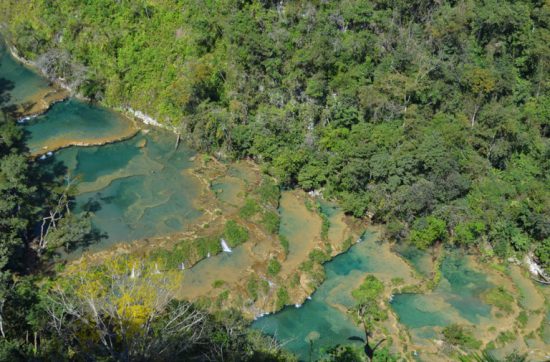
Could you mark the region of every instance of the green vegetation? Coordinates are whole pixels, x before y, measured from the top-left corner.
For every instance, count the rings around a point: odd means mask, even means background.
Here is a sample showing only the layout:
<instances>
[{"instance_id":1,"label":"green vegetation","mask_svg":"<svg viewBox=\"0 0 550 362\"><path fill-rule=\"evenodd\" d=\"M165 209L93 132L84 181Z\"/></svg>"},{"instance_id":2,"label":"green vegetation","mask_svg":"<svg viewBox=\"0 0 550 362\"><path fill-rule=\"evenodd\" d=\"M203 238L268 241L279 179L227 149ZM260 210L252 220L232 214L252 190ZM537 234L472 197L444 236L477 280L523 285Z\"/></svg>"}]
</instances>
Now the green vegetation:
<instances>
[{"instance_id":1,"label":"green vegetation","mask_svg":"<svg viewBox=\"0 0 550 362\"><path fill-rule=\"evenodd\" d=\"M271 259L269 262L267 270L268 275L275 277L280 271L281 269L281 264L275 259Z\"/></svg>"},{"instance_id":2,"label":"green vegetation","mask_svg":"<svg viewBox=\"0 0 550 362\"><path fill-rule=\"evenodd\" d=\"M256 201L252 199L248 198L247 198L244 205L239 211L239 215L244 219L249 219L260 211L260 208Z\"/></svg>"},{"instance_id":3,"label":"green vegetation","mask_svg":"<svg viewBox=\"0 0 550 362\"><path fill-rule=\"evenodd\" d=\"M359 316L360 322L364 323L366 330L372 330L375 328L377 322L383 320L387 319L387 313L381 306L381 300L384 289L384 284L379 279L372 275L368 275L360 286L356 289L352 291L352 296L356 303L355 310Z\"/></svg>"},{"instance_id":4,"label":"green vegetation","mask_svg":"<svg viewBox=\"0 0 550 362\"><path fill-rule=\"evenodd\" d=\"M172 269L181 268L182 264L189 265L190 262L193 263L210 255L214 255L222 251L220 241L220 236L203 237L191 240L181 240L170 250L162 248L157 249L150 253L150 257L158 263L159 268L163 269L165 268Z\"/></svg>"},{"instance_id":5,"label":"green vegetation","mask_svg":"<svg viewBox=\"0 0 550 362\"><path fill-rule=\"evenodd\" d=\"M286 187L321 189L326 196L339 198L347 212L361 217L368 211L375 221L391 225L389 237L399 240L410 240L424 248L440 240L475 247L481 239L489 241L498 257L531 250L547 266L550 225L549 157L550 81L549 3L542 1L480 1L412 3L408 1L359 0L324 2L206 2L196 0L139 2L92 1L74 5L72 1L6 0L0 6L3 34L28 58L36 60L48 74L64 78L84 95L114 106L131 106L181 130L195 147L233 157L253 157ZM259 190L263 202L277 203L279 190L267 176Z\"/></svg>"},{"instance_id":6,"label":"green vegetation","mask_svg":"<svg viewBox=\"0 0 550 362\"><path fill-rule=\"evenodd\" d=\"M521 310L517 318L517 321L519 325L521 328L525 328L527 325L529 317L526 311L525 310Z\"/></svg>"},{"instance_id":7,"label":"green vegetation","mask_svg":"<svg viewBox=\"0 0 550 362\"><path fill-rule=\"evenodd\" d=\"M373 275L368 275L365 279L361 285L356 289L352 291L352 295L356 302L360 304L364 304L376 301L380 298L384 290L384 284Z\"/></svg>"},{"instance_id":8,"label":"green vegetation","mask_svg":"<svg viewBox=\"0 0 550 362\"><path fill-rule=\"evenodd\" d=\"M325 215L321 213L322 223L321 236L322 240L327 241L328 239L328 235L330 227L330 222L329 218Z\"/></svg>"},{"instance_id":9,"label":"green vegetation","mask_svg":"<svg viewBox=\"0 0 550 362\"><path fill-rule=\"evenodd\" d=\"M258 296L258 281L256 278L252 277L251 276L247 283L247 290L250 296L253 300L257 300Z\"/></svg>"},{"instance_id":10,"label":"green vegetation","mask_svg":"<svg viewBox=\"0 0 550 362\"><path fill-rule=\"evenodd\" d=\"M445 221L432 216L418 219L413 223L411 234L411 239L412 243L420 249L425 249L433 244L437 241L443 241L446 235L446 225Z\"/></svg>"},{"instance_id":11,"label":"green vegetation","mask_svg":"<svg viewBox=\"0 0 550 362\"><path fill-rule=\"evenodd\" d=\"M442 333L445 341L450 344L470 349L479 349L481 345L481 342L475 339L470 331L466 327L456 324L451 324L443 329Z\"/></svg>"},{"instance_id":12,"label":"green vegetation","mask_svg":"<svg viewBox=\"0 0 550 362\"><path fill-rule=\"evenodd\" d=\"M266 211L268 212L265 212L262 218L261 223L266 229L269 233L274 234L278 234L279 230L280 222L280 217L278 213L270 211Z\"/></svg>"},{"instance_id":13,"label":"green vegetation","mask_svg":"<svg viewBox=\"0 0 550 362\"><path fill-rule=\"evenodd\" d=\"M226 222L224 230L224 236L230 247L234 247L239 245L247 241L249 237L248 230L244 227L238 224L234 220L230 220Z\"/></svg>"},{"instance_id":14,"label":"green vegetation","mask_svg":"<svg viewBox=\"0 0 550 362\"><path fill-rule=\"evenodd\" d=\"M310 261L314 262L315 263L322 264L329 260L330 260L330 255L327 254L323 251L319 249L315 249L310 252L308 256Z\"/></svg>"},{"instance_id":15,"label":"green vegetation","mask_svg":"<svg viewBox=\"0 0 550 362\"><path fill-rule=\"evenodd\" d=\"M215 288L218 288L222 287L225 283L225 281L221 280L215 280L212 285L214 289Z\"/></svg>"},{"instance_id":16,"label":"green vegetation","mask_svg":"<svg viewBox=\"0 0 550 362\"><path fill-rule=\"evenodd\" d=\"M496 340L496 341L502 345L504 345L509 342L513 341L517 338L517 334L513 331L509 330L511 331L506 331L500 332Z\"/></svg>"},{"instance_id":17,"label":"green vegetation","mask_svg":"<svg viewBox=\"0 0 550 362\"><path fill-rule=\"evenodd\" d=\"M264 176L260 185L257 191L258 194L262 203L273 206L274 208L278 208L280 196L281 191L279 185L276 184L272 178Z\"/></svg>"},{"instance_id":18,"label":"green vegetation","mask_svg":"<svg viewBox=\"0 0 550 362\"><path fill-rule=\"evenodd\" d=\"M7 0L0 2L0 32L25 57L36 61L48 76L62 78L84 96L111 106L138 109L179 130L195 148L229 158L254 158L273 177L265 176L257 191L260 206L271 210L262 214L262 224L276 235L279 219L274 217L282 188L323 189L323 196L338 198L347 213L386 224L389 238L426 248L441 242L472 248L488 243L487 254L504 258L532 251L542 266L550 268L550 4L544 0L436 2L371 0L270 2L266 1L141 1ZM54 275L42 276L40 269L56 252L93 242L98 237L87 218L67 214L77 183L47 161L39 168L29 159L21 130L7 116L10 84L0 81L0 307L3 339L0 355L8 360L49 359L124 360L163 357L154 350L135 351L132 346L161 347L171 358L199 356L215 360L256 360L279 352L258 350L257 337L245 332L239 317L202 315L204 335L193 341L187 331L151 343L150 336L162 336L164 323L184 308L194 314L195 306L172 302L152 315L142 294L129 303L107 284L108 274L101 268L72 285L60 283ZM161 268L170 268L220 251L218 237L179 242L172 250L152 253ZM380 284L370 278L355 292L362 318L380 319ZM443 331L444 338L452 344L476 349L480 346L464 327L453 325ZM245 227L230 219L221 235L232 247L247 241L249 236ZM314 284L323 279L318 264L329 259L327 253L315 249L300 269L312 274ZM502 311L509 312L515 301L504 289L494 289L483 297ZM100 316L105 323L97 323L81 296L106 302ZM97 286L123 305L124 313L113 315L105 298L89 288ZM260 209L249 199L239 213L242 218L253 217ZM269 290L266 280L247 286L252 297ZM281 287L277 292L277 306L289 303L288 291ZM59 300L71 301L74 308L53 308ZM53 313L63 312L63 326L56 325ZM148 334L142 332L142 316L148 317ZM175 350L173 340L184 341L185 349ZM37 347L24 336L36 334ZM102 341L102 337L125 336L114 341ZM281 245L288 254L288 242L281 238ZM329 235L324 221L322 239Z\"/></svg>"},{"instance_id":19,"label":"green vegetation","mask_svg":"<svg viewBox=\"0 0 550 362\"><path fill-rule=\"evenodd\" d=\"M515 301L514 297L503 287L499 286L500 287L493 288L483 295L483 299L486 303L494 306L500 310L508 314L512 312Z\"/></svg>"},{"instance_id":20,"label":"green vegetation","mask_svg":"<svg viewBox=\"0 0 550 362\"><path fill-rule=\"evenodd\" d=\"M287 254L288 256L290 246L288 238L287 238L283 235L279 234L279 239L281 246L282 246L286 256Z\"/></svg>"},{"instance_id":21,"label":"green vegetation","mask_svg":"<svg viewBox=\"0 0 550 362\"><path fill-rule=\"evenodd\" d=\"M283 308L286 305L290 303L290 299L288 293L288 292L285 287L280 287L277 291L277 297L276 308L279 309Z\"/></svg>"}]
</instances>

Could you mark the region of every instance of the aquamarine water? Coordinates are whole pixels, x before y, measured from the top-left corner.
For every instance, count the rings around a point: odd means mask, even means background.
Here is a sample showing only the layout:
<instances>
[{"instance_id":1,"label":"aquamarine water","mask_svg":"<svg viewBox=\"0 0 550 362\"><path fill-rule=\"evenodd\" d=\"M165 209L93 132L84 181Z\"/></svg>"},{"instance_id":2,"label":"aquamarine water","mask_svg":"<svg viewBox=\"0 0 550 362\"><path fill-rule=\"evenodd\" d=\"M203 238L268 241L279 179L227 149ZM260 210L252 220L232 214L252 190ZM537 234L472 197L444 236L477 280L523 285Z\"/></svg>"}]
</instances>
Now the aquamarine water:
<instances>
[{"instance_id":1,"label":"aquamarine water","mask_svg":"<svg viewBox=\"0 0 550 362\"><path fill-rule=\"evenodd\" d=\"M135 132L132 122L120 115L100 106L74 99L56 104L45 114L30 120L25 128L29 133L28 146L32 154L42 153L69 145L82 144L98 144L127 137Z\"/></svg>"},{"instance_id":2,"label":"aquamarine water","mask_svg":"<svg viewBox=\"0 0 550 362\"><path fill-rule=\"evenodd\" d=\"M400 243L395 246L395 251L408 261L419 274L423 277L430 277L433 272L434 262L433 264L432 255L427 251L419 249L410 244L404 243Z\"/></svg>"},{"instance_id":3,"label":"aquamarine water","mask_svg":"<svg viewBox=\"0 0 550 362\"><path fill-rule=\"evenodd\" d=\"M1 38L0 41L0 89L9 91L9 100L3 102L3 106L8 105L16 105L23 104L31 99L36 94L49 88L49 83L45 78L41 77L30 69L17 62L9 53Z\"/></svg>"},{"instance_id":4,"label":"aquamarine water","mask_svg":"<svg viewBox=\"0 0 550 362\"><path fill-rule=\"evenodd\" d=\"M459 252L450 252L443 261L441 266L442 280L432 293L424 294L401 294L394 297L391 305L399 317L400 322L410 328L419 328L435 326L445 326L455 322L463 322L474 324L480 323L482 318L489 318L491 314L491 307L482 301L481 297L483 293L494 287L487 279L484 274L473 269L469 264L467 258Z\"/></svg>"},{"instance_id":5,"label":"aquamarine water","mask_svg":"<svg viewBox=\"0 0 550 362\"><path fill-rule=\"evenodd\" d=\"M202 213L194 207L193 201L199 196L200 187L197 181L185 171L192 166L191 158L195 153L181 146L175 151L172 135L164 131L153 130L145 134L141 133L129 140L97 147L73 147L61 150L54 155L54 161L61 161L67 168L70 175L78 178L80 194L76 197L75 210L79 212L90 211L93 215L93 224L105 236L99 244L91 246L91 250L99 250L116 242L133 240L165 235L182 231Z\"/></svg>"},{"instance_id":6,"label":"aquamarine water","mask_svg":"<svg viewBox=\"0 0 550 362\"><path fill-rule=\"evenodd\" d=\"M314 340L312 357L316 358L327 348L340 344L355 343L349 341L348 337L356 335L362 336L363 332L345 311L353 306L354 302L351 293L363 280L368 273L378 275L383 274L389 277L406 277L407 269L400 268L384 258L375 233L366 233L362 238L362 242L356 244L347 252L337 256L331 261L325 264L326 280L313 295L311 300L307 300L300 308L290 306L275 314L260 318L253 323L252 327L274 336L283 343L285 348L295 353L303 360L309 360L310 340Z\"/></svg>"}]
</instances>

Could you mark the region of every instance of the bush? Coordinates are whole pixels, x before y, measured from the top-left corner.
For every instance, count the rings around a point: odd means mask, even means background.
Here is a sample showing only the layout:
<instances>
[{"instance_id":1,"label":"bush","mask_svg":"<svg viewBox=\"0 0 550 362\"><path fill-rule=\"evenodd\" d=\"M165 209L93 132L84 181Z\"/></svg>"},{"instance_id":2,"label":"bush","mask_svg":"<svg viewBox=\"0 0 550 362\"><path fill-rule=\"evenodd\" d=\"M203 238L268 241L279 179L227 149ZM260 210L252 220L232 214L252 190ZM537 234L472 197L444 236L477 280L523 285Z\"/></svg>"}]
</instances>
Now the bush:
<instances>
[{"instance_id":1,"label":"bush","mask_svg":"<svg viewBox=\"0 0 550 362\"><path fill-rule=\"evenodd\" d=\"M240 209L239 214L243 219L247 219L255 215L256 213L260 211L260 207L255 200L248 198L247 198L243 207Z\"/></svg>"},{"instance_id":2,"label":"bush","mask_svg":"<svg viewBox=\"0 0 550 362\"><path fill-rule=\"evenodd\" d=\"M471 349L479 349L481 346L481 342L475 339L470 331L466 330L465 327L457 324L451 324L443 329L442 333L446 342L456 346L459 346Z\"/></svg>"},{"instance_id":3,"label":"bush","mask_svg":"<svg viewBox=\"0 0 550 362\"><path fill-rule=\"evenodd\" d=\"M313 249L309 254L309 260L321 264L329 260L331 258L326 253L321 250L317 249Z\"/></svg>"},{"instance_id":4,"label":"bush","mask_svg":"<svg viewBox=\"0 0 550 362\"><path fill-rule=\"evenodd\" d=\"M275 259L271 259L268 265L268 267L267 271L270 276L275 276L280 272L281 268L281 264Z\"/></svg>"},{"instance_id":5,"label":"bush","mask_svg":"<svg viewBox=\"0 0 550 362\"><path fill-rule=\"evenodd\" d=\"M273 206L278 207L279 200L280 196L280 189L278 185L276 185L272 179L268 177L264 177L258 189L258 193L262 202L263 203L267 203Z\"/></svg>"},{"instance_id":6,"label":"bush","mask_svg":"<svg viewBox=\"0 0 550 362\"><path fill-rule=\"evenodd\" d=\"M261 222L268 232L272 234L277 234L279 231L280 222L280 218L278 214L274 212L269 211L264 214Z\"/></svg>"},{"instance_id":7,"label":"bush","mask_svg":"<svg viewBox=\"0 0 550 362\"><path fill-rule=\"evenodd\" d=\"M257 279L251 276L247 283L247 290L249 294L254 301L257 300L258 296L258 288L259 288Z\"/></svg>"},{"instance_id":8,"label":"bush","mask_svg":"<svg viewBox=\"0 0 550 362\"><path fill-rule=\"evenodd\" d=\"M382 294L384 290L384 284L373 275L368 275L364 280L362 284L356 289L352 291L352 295L355 300L360 304L364 304L368 303L375 302L379 299Z\"/></svg>"},{"instance_id":9,"label":"bush","mask_svg":"<svg viewBox=\"0 0 550 362\"><path fill-rule=\"evenodd\" d=\"M279 239L281 246L282 246L286 256L289 254L289 240L283 235L279 235Z\"/></svg>"},{"instance_id":10,"label":"bush","mask_svg":"<svg viewBox=\"0 0 550 362\"><path fill-rule=\"evenodd\" d=\"M234 247L243 243L247 241L249 237L248 231L245 227L238 225L234 220L230 220L225 224L224 235L224 239L228 242L229 246Z\"/></svg>"},{"instance_id":11,"label":"bush","mask_svg":"<svg viewBox=\"0 0 550 362\"><path fill-rule=\"evenodd\" d=\"M514 297L501 286L491 289L486 293L482 297L486 303L494 306L500 310L506 313L511 313L514 301Z\"/></svg>"},{"instance_id":12,"label":"bush","mask_svg":"<svg viewBox=\"0 0 550 362\"><path fill-rule=\"evenodd\" d=\"M328 217L326 215L322 214L321 213L322 223L321 236L322 240L327 241L328 239L328 234L330 227L330 221Z\"/></svg>"},{"instance_id":13,"label":"bush","mask_svg":"<svg viewBox=\"0 0 550 362\"><path fill-rule=\"evenodd\" d=\"M287 290L283 287L282 287L278 289L277 294L277 303L276 305L277 309L281 309L282 308L286 305L289 304L290 300Z\"/></svg>"},{"instance_id":14,"label":"bush","mask_svg":"<svg viewBox=\"0 0 550 362\"><path fill-rule=\"evenodd\" d=\"M430 246L437 241L443 241L447 234L445 221L438 218L431 216L424 218L418 219L414 222L410 237L413 244L421 249L425 249Z\"/></svg>"}]
</instances>

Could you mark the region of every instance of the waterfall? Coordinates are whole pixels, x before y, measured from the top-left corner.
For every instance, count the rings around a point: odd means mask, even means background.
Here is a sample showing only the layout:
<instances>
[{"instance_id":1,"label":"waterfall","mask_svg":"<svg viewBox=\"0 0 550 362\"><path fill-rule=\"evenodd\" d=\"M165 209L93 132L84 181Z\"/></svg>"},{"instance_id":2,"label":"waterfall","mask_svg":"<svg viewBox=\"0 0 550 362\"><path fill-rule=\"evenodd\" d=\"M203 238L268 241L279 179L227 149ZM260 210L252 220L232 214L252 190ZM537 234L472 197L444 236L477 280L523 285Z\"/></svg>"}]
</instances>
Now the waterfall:
<instances>
[{"instance_id":1,"label":"waterfall","mask_svg":"<svg viewBox=\"0 0 550 362\"><path fill-rule=\"evenodd\" d=\"M135 269L133 266L132 269L131 273L130 278L133 278L131 279L135 278L136 274L135 276Z\"/></svg>"},{"instance_id":2,"label":"waterfall","mask_svg":"<svg viewBox=\"0 0 550 362\"><path fill-rule=\"evenodd\" d=\"M231 253L232 251L232 250L228 245L225 239L222 238L221 241L222 250L225 252Z\"/></svg>"}]
</instances>

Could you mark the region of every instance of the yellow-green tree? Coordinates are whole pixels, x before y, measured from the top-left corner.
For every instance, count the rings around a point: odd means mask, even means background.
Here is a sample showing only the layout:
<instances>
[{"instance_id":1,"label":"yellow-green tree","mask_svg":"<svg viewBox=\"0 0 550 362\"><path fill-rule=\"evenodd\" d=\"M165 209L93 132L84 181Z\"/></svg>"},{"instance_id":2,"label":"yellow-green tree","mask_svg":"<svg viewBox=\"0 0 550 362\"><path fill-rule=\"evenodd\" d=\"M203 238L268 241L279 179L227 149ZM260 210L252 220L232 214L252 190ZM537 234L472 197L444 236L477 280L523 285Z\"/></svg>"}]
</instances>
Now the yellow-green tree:
<instances>
[{"instance_id":1,"label":"yellow-green tree","mask_svg":"<svg viewBox=\"0 0 550 362\"><path fill-rule=\"evenodd\" d=\"M137 358L157 358L164 353L180 352L192 346L194 342L200 338L202 329L196 327L204 321L206 315L194 309L189 303L173 302L182 279L182 273L178 271L160 271L158 265L146 263L139 259L131 257L122 257L109 260L99 266L91 266L84 264L70 266L65 275L52 285L47 296L47 310L53 327L68 348L73 350L80 355L98 355L98 348L111 357L117 360L129 360Z\"/></svg>"}]
</instances>

